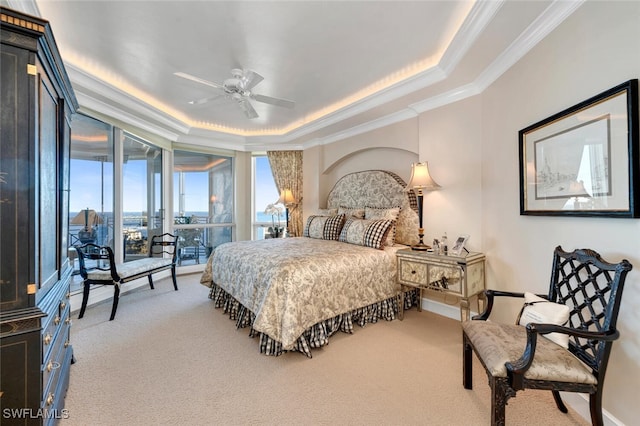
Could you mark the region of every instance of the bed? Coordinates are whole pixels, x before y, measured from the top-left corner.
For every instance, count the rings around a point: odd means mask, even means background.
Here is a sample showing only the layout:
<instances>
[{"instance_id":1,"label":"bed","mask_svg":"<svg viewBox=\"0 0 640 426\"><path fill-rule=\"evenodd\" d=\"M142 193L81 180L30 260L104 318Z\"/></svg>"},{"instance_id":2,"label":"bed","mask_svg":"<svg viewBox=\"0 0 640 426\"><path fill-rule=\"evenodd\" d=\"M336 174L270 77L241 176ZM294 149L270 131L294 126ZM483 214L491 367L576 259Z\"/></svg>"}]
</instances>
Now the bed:
<instances>
[{"instance_id":1,"label":"bed","mask_svg":"<svg viewBox=\"0 0 640 426\"><path fill-rule=\"evenodd\" d=\"M239 328L250 327L250 336L259 338L260 353L277 356L287 351L298 351L311 358L311 350L328 344L329 337L338 331L352 333L354 324L362 326L382 320L395 320L399 307L395 251L417 242L418 217L415 193L405 190L406 183L398 176L388 171L373 170L346 174L334 186L327 197L327 209L309 216L305 224L305 236L301 237L232 242L217 246L209 258L200 282L211 288L209 295L216 307L224 310ZM408 306L413 304L415 295L410 294L401 302Z\"/></svg>"}]
</instances>

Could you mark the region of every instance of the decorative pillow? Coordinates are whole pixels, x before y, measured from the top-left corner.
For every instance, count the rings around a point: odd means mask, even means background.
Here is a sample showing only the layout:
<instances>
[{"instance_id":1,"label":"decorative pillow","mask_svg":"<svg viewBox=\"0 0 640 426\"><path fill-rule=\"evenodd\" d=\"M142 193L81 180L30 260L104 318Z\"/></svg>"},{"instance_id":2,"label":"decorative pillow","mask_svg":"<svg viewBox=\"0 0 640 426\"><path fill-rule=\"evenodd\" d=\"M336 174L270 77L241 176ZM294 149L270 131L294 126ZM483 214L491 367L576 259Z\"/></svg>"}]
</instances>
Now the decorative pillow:
<instances>
[{"instance_id":1,"label":"decorative pillow","mask_svg":"<svg viewBox=\"0 0 640 426\"><path fill-rule=\"evenodd\" d=\"M387 239L384 246L393 246L395 242L396 224L398 216L400 212L400 207L388 208L380 208L365 206L365 214L364 218L368 220L371 219L381 219L392 220L393 222L392 226L388 234Z\"/></svg>"},{"instance_id":2,"label":"decorative pillow","mask_svg":"<svg viewBox=\"0 0 640 426\"><path fill-rule=\"evenodd\" d=\"M377 219L379 220L368 220L351 217L346 220L339 237L339 241L378 249L382 249L388 233L393 223L391 220Z\"/></svg>"},{"instance_id":3,"label":"decorative pillow","mask_svg":"<svg viewBox=\"0 0 640 426\"><path fill-rule=\"evenodd\" d=\"M547 323L559 325L563 325L567 323L570 313L570 308L565 305L549 301L543 298L539 297L532 293L525 292L525 302L520 315L519 324L525 326L529 323ZM568 348L569 336L561 333L550 333L543 336L565 348Z\"/></svg>"},{"instance_id":4,"label":"decorative pillow","mask_svg":"<svg viewBox=\"0 0 640 426\"><path fill-rule=\"evenodd\" d=\"M308 217L303 233L303 236L312 238L330 240L338 240L344 223L345 215L342 214L331 216L326 216L312 215Z\"/></svg>"},{"instance_id":5,"label":"decorative pillow","mask_svg":"<svg viewBox=\"0 0 640 426\"><path fill-rule=\"evenodd\" d=\"M338 214L342 214L344 213L347 218L351 216L361 219L365 219L365 210L361 208L347 208L349 207L340 206L338 209Z\"/></svg>"},{"instance_id":6,"label":"decorative pillow","mask_svg":"<svg viewBox=\"0 0 640 426\"><path fill-rule=\"evenodd\" d=\"M316 213L316 215L323 216L333 216L338 214L338 209L334 208L328 208L326 209L318 209Z\"/></svg>"}]
</instances>

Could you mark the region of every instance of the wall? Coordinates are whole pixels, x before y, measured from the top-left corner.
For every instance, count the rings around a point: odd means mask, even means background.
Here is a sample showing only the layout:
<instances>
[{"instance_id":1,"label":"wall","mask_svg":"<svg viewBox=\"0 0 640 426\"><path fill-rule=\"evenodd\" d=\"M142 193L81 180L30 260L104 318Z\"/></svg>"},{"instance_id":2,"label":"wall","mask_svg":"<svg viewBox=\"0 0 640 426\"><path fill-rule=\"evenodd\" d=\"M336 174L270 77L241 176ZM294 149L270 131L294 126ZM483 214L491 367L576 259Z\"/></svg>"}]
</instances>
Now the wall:
<instances>
[{"instance_id":1,"label":"wall","mask_svg":"<svg viewBox=\"0 0 640 426\"><path fill-rule=\"evenodd\" d=\"M326 145L320 145L304 150L303 159L304 192L305 196L303 202L303 218L313 214L316 209L325 207L328 194L337 180L346 174L366 170L387 170L395 173L408 182L411 170L411 164L417 160L418 142L418 121L417 117Z\"/></svg>"},{"instance_id":2,"label":"wall","mask_svg":"<svg viewBox=\"0 0 640 426\"><path fill-rule=\"evenodd\" d=\"M560 26L482 94L482 189L483 199L482 210L483 248L489 258L488 285L508 290L531 289L536 292L545 292L548 286L552 250L557 244L568 250L585 247L593 248L606 259L614 262L626 257L636 268L628 277L619 318L619 326L622 337L614 345L607 375L604 408L625 424L635 423L640 412L637 405L637 386L640 381L640 273L640 219L537 217L519 215L518 131L523 128L627 80L640 77L640 2L587 2Z\"/></svg>"},{"instance_id":3,"label":"wall","mask_svg":"<svg viewBox=\"0 0 640 426\"><path fill-rule=\"evenodd\" d=\"M568 250L585 247L597 250L606 259L615 261L626 258L637 268L629 274L618 324L622 337L614 345L607 375L604 402L608 420L634 425L640 412L637 403L637 387L640 380L640 219L538 217L519 215L518 130L632 78L640 78L640 2L587 1L571 16L480 95L421 114L418 118L334 143L304 150L305 212L323 205L324 199L338 177L348 172L378 167L392 170L408 180L410 172L409 164L417 159L428 161L433 177L443 188L425 195L426 242L446 231L451 239L456 234L470 234L469 248L487 253L487 286L506 290L547 292L550 273L552 251L557 244ZM513 322L520 304L511 304L495 319ZM572 404L576 408L585 407L584 401L574 398Z\"/></svg>"},{"instance_id":4,"label":"wall","mask_svg":"<svg viewBox=\"0 0 640 426\"><path fill-rule=\"evenodd\" d=\"M471 236L466 246L471 251L482 251L483 234L481 225L483 216L482 203L483 196L481 182L482 172L481 99L477 96L422 114L420 118L420 161L428 161L431 174L442 189L425 194L424 216L425 236L427 242L440 237L446 232L450 241L463 234Z\"/></svg>"}]
</instances>

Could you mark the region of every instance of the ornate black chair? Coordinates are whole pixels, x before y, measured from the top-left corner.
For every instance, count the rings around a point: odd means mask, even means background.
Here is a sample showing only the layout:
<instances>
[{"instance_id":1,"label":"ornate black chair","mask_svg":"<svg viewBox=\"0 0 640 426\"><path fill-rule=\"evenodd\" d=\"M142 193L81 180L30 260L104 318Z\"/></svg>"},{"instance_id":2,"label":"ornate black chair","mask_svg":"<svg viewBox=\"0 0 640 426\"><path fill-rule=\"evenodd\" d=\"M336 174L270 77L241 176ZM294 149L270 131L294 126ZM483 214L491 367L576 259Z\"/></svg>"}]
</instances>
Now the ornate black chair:
<instances>
[{"instance_id":1,"label":"ornate black chair","mask_svg":"<svg viewBox=\"0 0 640 426\"><path fill-rule=\"evenodd\" d=\"M110 321L115 318L120 292L120 285L145 276L147 277L150 288L154 289L152 274L161 271L170 269L174 288L177 292L178 288L176 279L177 239L174 235L166 233L161 235L156 235L151 238L147 257L129 262L119 264L115 263L113 251L109 246L100 246L91 243L75 248L78 254L80 269L80 274L84 280L83 298L78 319L83 317L86 309L90 291L91 285L114 285L114 294Z\"/></svg>"},{"instance_id":2,"label":"ornate black chair","mask_svg":"<svg viewBox=\"0 0 640 426\"><path fill-rule=\"evenodd\" d=\"M487 320L492 310L495 297L524 297L525 293L517 293L487 290L486 295L487 304L484 312L463 323L463 384L466 389L472 389L472 350L476 354L487 373L492 396L491 424L496 425L505 425L505 407L509 398L514 397L517 391L528 389L551 390L558 409L566 414L567 410L558 391L587 393L590 397L590 412L593 425L602 425L602 392L607 365L613 341L620 337L616 325L625 278L632 266L626 259L615 265L604 261L598 253L587 249L565 252L559 245L554 252L549 294L543 298L569 307L567 325L529 322L526 326L501 324ZM567 349L544 336L551 332L569 336Z\"/></svg>"}]
</instances>

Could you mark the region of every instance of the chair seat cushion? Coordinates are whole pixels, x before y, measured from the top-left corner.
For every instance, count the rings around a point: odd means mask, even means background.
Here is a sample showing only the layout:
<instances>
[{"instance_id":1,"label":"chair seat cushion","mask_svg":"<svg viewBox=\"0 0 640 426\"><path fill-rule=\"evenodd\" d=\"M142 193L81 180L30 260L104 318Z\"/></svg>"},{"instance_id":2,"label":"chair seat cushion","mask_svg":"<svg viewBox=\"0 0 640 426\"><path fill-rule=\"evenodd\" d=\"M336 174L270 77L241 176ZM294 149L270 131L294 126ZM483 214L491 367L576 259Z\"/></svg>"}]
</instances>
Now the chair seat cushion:
<instances>
[{"instance_id":1,"label":"chair seat cushion","mask_svg":"<svg viewBox=\"0 0 640 426\"><path fill-rule=\"evenodd\" d=\"M163 267L168 266L172 264L172 260L167 258L153 257L147 257L149 258L140 259L116 265L116 270L121 279L125 279L136 275ZM93 280L112 281L110 270L106 270L94 269L87 272L87 278Z\"/></svg>"},{"instance_id":2,"label":"chair seat cushion","mask_svg":"<svg viewBox=\"0 0 640 426\"><path fill-rule=\"evenodd\" d=\"M524 326L518 325L508 325L487 321L471 320L462 323L463 331L466 335L475 349L477 355L482 361L490 375L497 377L507 377L506 362L514 362L522 356L526 345L526 330ZM526 379L533 380L597 384L597 380L588 367L584 364L569 351L539 334L537 341L535 356L531 366L524 375Z\"/></svg>"}]
</instances>

